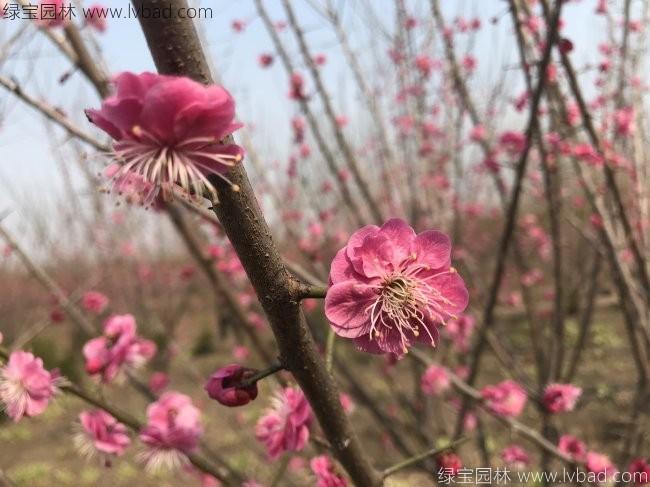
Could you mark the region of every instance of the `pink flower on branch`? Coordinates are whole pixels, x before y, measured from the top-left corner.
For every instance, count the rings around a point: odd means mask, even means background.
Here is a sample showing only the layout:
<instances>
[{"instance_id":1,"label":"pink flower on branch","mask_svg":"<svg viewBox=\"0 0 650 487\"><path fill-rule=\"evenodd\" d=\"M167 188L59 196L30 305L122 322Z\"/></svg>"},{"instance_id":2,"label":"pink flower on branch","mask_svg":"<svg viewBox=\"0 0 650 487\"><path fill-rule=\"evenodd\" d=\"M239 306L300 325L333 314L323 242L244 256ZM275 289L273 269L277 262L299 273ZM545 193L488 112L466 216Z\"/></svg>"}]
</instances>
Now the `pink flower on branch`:
<instances>
[{"instance_id":1,"label":"pink flower on branch","mask_svg":"<svg viewBox=\"0 0 650 487\"><path fill-rule=\"evenodd\" d=\"M582 393L582 389L579 388L570 384L549 384L545 389L542 399L542 402L547 411L554 414L559 413L572 411L574 408L577 401Z\"/></svg>"},{"instance_id":2,"label":"pink flower on branch","mask_svg":"<svg viewBox=\"0 0 650 487\"><path fill-rule=\"evenodd\" d=\"M508 417L515 417L521 414L527 402L527 395L524 389L517 383L511 380L507 380L495 385L486 386L481 390L481 394L485 401L487 408L495 414L499 416Z\"/></svg>"},{"instance_id":3,"label":"pink flower on branch","mask_svg":"<svg viewBox=\"0 0 650 487\"><path fill-rule=\"evenodd\" d=\"M451 381L447 370L445 367L433 364L428 367L422 376L420 383L422 391L425 395L439 395L449 388L451 385Z\"/></svg>"},{"instance_id":4,"label":"pink flower on branch","mask_svg":"<svg viewBox=\"0 0 650 487\"><path fill-rule=\"evenodd\" d=\"M83 295L82 300L82 305L85 310L92 313L97 314L101 314L105 310L109 303L109 298L102 293L95 291L88 291Z\"/></svg>"},{"instance_id":5,"label":"pink flower on branch","mask_svg":"<svg viewBox=\"0 0 650 487\"><path fill-rule=\"evenodd\" d=\"M344 477L339 474L335 471L335 466L328 456L322 455L312 459L310 462L310 466L312 471L316 477L316 487L347 487L347 482Z\"/></svg>"},{"instance_id":6,"label":"pink flower on branch","mask_svg":"<svg viewBox=\"0 0 650 487\"><path fill-rule=\"evenodd\" d=\"M114 138L114 157L121 167L113 177L118 179L131 171L153 185L146 200L150 203L162 188L165 194L173 192L175 184L187 191L216 198L216 190L207 177L215 175L227 180L224 173L243 159L243 149L235 144L220 144L222 140L243 125L234 122L235 104L231 96L224 88L217 86L205 86L188 78L145 73L139 74L124 72L114 78L116 93L104 100L99 110L85 110L89 120Z\"/></svg>"},{"instance_id":7,"label":"pink flower on branch","mask_svg":"<svg viewBox=\"0 0 650 487\"><path fill-rule=\"evenodd\" d=\"M136 325L135 318L129 314L124 315L113 315L106 320L104 327L104 332L102 336L92 339L83 346L83 353L86 360L86 371L92 375L100 374L102 382L108 383L114 379L125 366L135 368L142 366L145 362L152 358L156 351L156 346L152 341L140 338L136 334Z\"/></svg>"},{"instance_id":8,"label":"pink flower on branch","mask_svg":"<svg viewBox=\"0 0 650 487\"><path fill-rule=\"evenodd\" d=\"M74 440L76 446L83 455L89 457L99 454L104 457L106 466L110 466L110 461L108 457L112 455L119 456L123 454L126 448L130 445L131 441L128 435L126 426L119 422L111 415L103 410L93 410L80 412L79 418L81 425L81 431L76 435Z\"/></svg>"},{"instance_id":9,"label":"pink flower on branch","mask_svg":"<svg viewBox=\"0 0 650 487\"><path fill-rule=\"evenodd\" d=\"M649 485L650 483L650 463L646 459L640 458L635 458L630 464L627 469L627 471L631 476L632 484L636 486Z\"/></svg>"},{"instance_id":10,"label":"pink flower on branch","mask_svg":"<svg viewBox=\"0 0 650 487\"><path fill-rule=\"evenodd\" d=\"M587 452L585 465L588 472L597 476L596 477L597 483L604 484L613 479L618 470L609 457L603 454L595 452Z\"/></svg>"},{"instance_id":11,"label":"pink flower on branch","mask_svg":"<svg viewBox=\"0 0 650 487\"><path fill-rule=\"evenodd\" d=\"M56 393L56 384L58 377L57 373L49 372L44 368L42 359L35 357L32 353L21 351L11 352L8 362L0 370L0 402L6 413L13 421L18 422L23 416L32 417L42 414Z\"/></svg>"},{"instance_id":12,"label":"pink flower on branch","mask_svg":"<svg viewBox=\"0 0 650 487\"><path fill-rule=\"evenodd\" d=\"M503 449L501 453L501 457L503 461L512 466L516 468L522 468L528 466L530 463L530 455L521 447L517 445L511 445Z\"/></svg>"},{"instance_id":13,"label":"pink flower on branch","mask_svg":"<svg viewBox=\"0 0 650 487\"><path fill-rule=\"evenodd\" d=\"M85 20L86 24L101 33L106 32L108 25L107 18L109 13L107 8L100 4L97 3L92 5L87 9L87 13L85 15Z\"/></svg>"},{"instance_id":14,"label":"pink flower on branch","mask_svg":"<svg viewBox=\"0 0 650 487\"><path fill-rule=\"evenodd\" d=\"M345 247L336 254L330 269L330 287L325 300L325 313L338 336L352 339L359 349L373 353L393 353L401 356L416 342L435 346L438 340L438 327L461 313L468 304L468 292L462 279L450 265L451 245L448 236L436 231L429 231L416 235L412 228L400 219L391 219L381 227L372 225L364 227L353 234Z\"/></svg>"},{"instance_id":15,"label":"pink flower on branch","mask_svg":"<svg viewBox=\"0 0 650 487\"><path fill-rule=\"evenodd\" d=\"M147 423L139 434L140 439L148 448L139 456L148 469L154 471L179 467L186 463L186 458L185 454L193 452L198 446L203 430L200 419L200 412L192 403L191 399L186 395L172 391L164 393L156 402L149 405L147 409Z\"/></svg>"},{"instance_id":16,"label":"pink flower on branch","mask_svg":"<svg viewBox=\"0 0 650 487\"><path fill-rule=\"evenodd\" d=\"M38 6L37 12L34 13L37 25L47 28L62 27L68 24L72 16L73 8L71 3L63 0L42 0Z\"/></svg>"},{"instance_id":17,"label":"pink flower on branch","mask_svg":"<svg viewBox=\"0 0 650 487\"><path fill-rule=\"evenodd\" d=\"M561 452L565 454L575 461L581 462L585 460L587 452L585 443L581 441L577 438L571 435L566 434L560 437L558 444L558 448Z\"/></svg>"},{"instance_id":18,"label":"pink flower on branch","mask_svg":"<svg viewBox=\"0 0 650 487\"><path fill-rule=\"evenodd\" d=\"M209 379L204 388L211 398L226 406L232 407L241 406L247 404L256 398L258 393L256 382L245 387L240 384L257 373L254 369L243 367L237 364L231 364L217 370Z\"/></svg>"},{"instance_id":19,"label":"pink flower on branch","mask_svg":"<svg viewBox=\"0 0 650 487\"><path fill-rule=\"evenodd\" d=\"M269 458L273 460L278 458L281 454L287 451L295 452L304 449L309 439L309 429L313 416L311 408L302 391L297 388L285 388L274 397L272 406L257 423L255 430L256 438L265 445Z\"/></svg>"}]
</instances>

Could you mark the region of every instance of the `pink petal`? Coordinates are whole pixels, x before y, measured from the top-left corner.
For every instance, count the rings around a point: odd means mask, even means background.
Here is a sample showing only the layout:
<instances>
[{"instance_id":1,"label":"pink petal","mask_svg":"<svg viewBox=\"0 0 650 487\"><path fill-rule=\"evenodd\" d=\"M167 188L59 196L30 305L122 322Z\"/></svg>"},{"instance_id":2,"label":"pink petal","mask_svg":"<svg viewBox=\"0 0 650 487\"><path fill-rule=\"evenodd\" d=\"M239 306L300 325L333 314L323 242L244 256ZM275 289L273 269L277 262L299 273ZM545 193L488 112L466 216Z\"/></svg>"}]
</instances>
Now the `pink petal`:
<instances>
[{"instance_id":1,"label":"pink petal","mask_svg":"<svg viewBox=\"0 0 650 487\"><path fill-rule=\"evenodd\" d=\"M404 220L397 218L393 218L383 224L379 231L380 234L388 238L391 243L392 256L391 261L395 270L397 270L402 262L407 259L410 253L410 247L413 241L417 237L414 231Z\"/></svg>"},{"instance_id":2,"label":"pink petal","mask_svg":"<svg viewBox=\"0 0 650 487\"><path fill-rule=\"evenodd\" d=\"M416 261L430 266L435 269L449 266L451 254L451 243L449 237L440 232L434 231L427 231L417 235L412 245L412 251L416 256Z\"/></svg>"},{"instance_id":3,"label":"pink petal","mask_svg":"<svg viewBox=\"0 0 650 487\"><path fill-rule=\"evenodd\" d=\"M328 290L325 300L325 314L339 336L350 338L355 338L367 332L369 325L369 315L365 312L366 308L372 304L377 297L376 293L371 289L354 281L346 281L341 283L335 284Z\"/></svg>"}]
</instances>

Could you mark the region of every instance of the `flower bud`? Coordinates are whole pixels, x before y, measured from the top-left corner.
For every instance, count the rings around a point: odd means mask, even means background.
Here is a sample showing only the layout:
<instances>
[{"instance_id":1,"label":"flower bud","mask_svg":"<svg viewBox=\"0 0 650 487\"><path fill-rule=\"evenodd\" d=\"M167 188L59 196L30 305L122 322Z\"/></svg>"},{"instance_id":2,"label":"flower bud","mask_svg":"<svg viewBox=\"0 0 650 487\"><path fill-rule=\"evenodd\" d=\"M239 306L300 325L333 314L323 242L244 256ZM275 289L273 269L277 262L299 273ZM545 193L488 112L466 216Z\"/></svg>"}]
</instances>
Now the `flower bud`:
<instances>
[{"instance_id":1,"label":"flower bud","mask_svg":"<svg viewBox=\"0 0 650 487\"><path fill-rule=\"evenodd\" d=\"M210 397L225 406L234 407L245 405L256 398L258 393L257 387L256 383L243 387L239 384L253 376L257 371L250 368L243 367L237 364L231 364L217 370L209 379L204 388Z\"/></svg>"}]
</instances>

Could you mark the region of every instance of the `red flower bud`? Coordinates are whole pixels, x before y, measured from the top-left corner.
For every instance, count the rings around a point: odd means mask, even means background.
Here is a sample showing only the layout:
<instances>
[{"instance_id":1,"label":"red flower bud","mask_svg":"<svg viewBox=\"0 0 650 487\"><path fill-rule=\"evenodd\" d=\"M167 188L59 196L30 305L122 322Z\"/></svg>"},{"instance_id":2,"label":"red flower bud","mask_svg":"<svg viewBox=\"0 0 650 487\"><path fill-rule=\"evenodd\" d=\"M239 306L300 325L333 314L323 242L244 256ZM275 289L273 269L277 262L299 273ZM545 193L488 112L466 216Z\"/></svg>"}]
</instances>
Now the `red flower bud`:
<instances>
[{"instance_id":1,"label":"red flower bud","mask_svg":"<svg viewBox=\"0 0 650 487\"><path fill-rule=\"evenodd\" d=\"M244 387L241 383L256 374L256 370L249 368L243 367L237 364L231 364L217 370L209 379L204 388L210 397L225 406L234 407L245 405L256 398L258 393L257 386L255 383Z\"/></svg>"}]
</instances>

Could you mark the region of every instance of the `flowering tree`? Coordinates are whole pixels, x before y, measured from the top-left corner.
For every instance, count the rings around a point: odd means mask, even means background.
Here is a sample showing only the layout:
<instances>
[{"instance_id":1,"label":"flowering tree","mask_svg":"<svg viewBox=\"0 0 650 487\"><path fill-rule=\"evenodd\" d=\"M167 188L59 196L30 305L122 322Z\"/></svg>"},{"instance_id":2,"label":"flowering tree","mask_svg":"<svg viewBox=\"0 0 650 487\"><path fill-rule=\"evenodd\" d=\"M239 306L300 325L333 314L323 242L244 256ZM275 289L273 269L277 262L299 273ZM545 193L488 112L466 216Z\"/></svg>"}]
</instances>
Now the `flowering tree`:
<instances>
[{"instance_id":1,"label":"flowering tree","mask_svg":"<svg viewBox=\"0 0 650 487\"><path fill-rule=\"evenodd\" d=\"M16 283L4 298L13 324L0 334L0 402L9 421L37 421L56 402L73 413L75 447L84 457L99 456L102 469L115 465L117 457L132 458L146 473L195 476L204 485L313 485L324 486L451 483L483 472L540 471L539 481L550 486L559 467L574 471L577 484L650 484L646 436L650 333L650 185L644 132L648 83L643 71L650 3L524 0L493 2L498 13L492 18L449 13L446 1L351 2L372 49L362 53L345 21L345 2L252 2L254 17L231 20L232 37L263 28L272 43L254 59L260 69L280 70L287 85L287 164L269 161L254 118L240 123L239 98L220 85L194 17L200 10L182 0L133 0L126 10L137 18L157 71L110 72L96 42L124 12L97 4L87 8L59 2L1 4L2 22L11 26L0 51L0 82L10 103L22 103L43 116L67 142L52 151L74 162L91 196L82 202L65 163L62 167L71 209L62 208L52 234L65 243L41 255L0 221L0 234L5 240L3 281ZM73 79L91 87L100 100L85 107L61 107L30 93L17 60L31 31L47 41L71 67L56 82L62 87ZM578 7L609 28L595 67L575 57L580 41L564 25L576 16ZM495 82L478 81L481 66L492 62L476 44L484 31L504 25L514 47ZM326 67L337 61L355 89L354 110L340 110ZM334 55L316 50L301 12L309 11L334 39ZM142 250L155 232L158 248L168 236L184 246L190 256ZM34 280L50 296L39 301L47 316L31 326ZM236 454L228 450L227 434L245 437ZM205 320L216 322L219 336L194 325ZM51 353L65 343L66 361ZM108 209L108 199L120 203L120 210ZM54 342L43 340L56 329Z\"/></svg>"}]
</instances>

